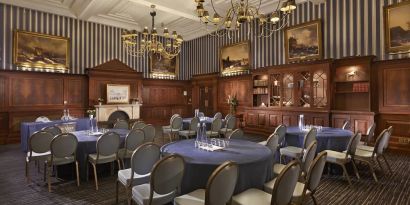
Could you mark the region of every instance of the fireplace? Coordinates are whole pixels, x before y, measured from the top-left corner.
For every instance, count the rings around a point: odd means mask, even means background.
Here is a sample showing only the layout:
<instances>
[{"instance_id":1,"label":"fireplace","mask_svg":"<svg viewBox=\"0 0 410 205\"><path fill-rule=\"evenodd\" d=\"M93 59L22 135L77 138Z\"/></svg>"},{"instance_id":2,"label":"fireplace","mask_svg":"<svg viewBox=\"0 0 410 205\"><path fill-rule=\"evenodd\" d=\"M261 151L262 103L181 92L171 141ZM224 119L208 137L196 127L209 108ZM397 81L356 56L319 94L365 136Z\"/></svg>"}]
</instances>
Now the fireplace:
<instances>
[{"instance_id":1,"label":"fireplace","mask_svg":"<svg viewBox=\"0 0 410 205\"><path fill-rule=\"evenodd\" d=\"M96 109L96 117L99 122L112 122L118 119L131 120L135 120L140 118L140 104L117 104L115 105L95 105Z\"/></svg>"}]
</instances>

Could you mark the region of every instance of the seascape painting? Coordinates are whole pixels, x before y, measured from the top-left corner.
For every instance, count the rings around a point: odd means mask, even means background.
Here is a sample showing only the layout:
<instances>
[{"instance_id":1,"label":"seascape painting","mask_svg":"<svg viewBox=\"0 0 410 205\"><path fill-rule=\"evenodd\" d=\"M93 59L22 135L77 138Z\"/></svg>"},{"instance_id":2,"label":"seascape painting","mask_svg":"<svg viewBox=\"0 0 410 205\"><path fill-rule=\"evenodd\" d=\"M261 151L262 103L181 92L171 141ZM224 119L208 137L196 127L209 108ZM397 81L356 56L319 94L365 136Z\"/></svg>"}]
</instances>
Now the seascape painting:
<instances>
[{"instance_id":1,"label":"seascape painting","mask_svg":"<svg viewBox=\"0 0 410 205\"><path fill-rule=\"evenodd\" d=\"M285 34L286 61L289 63L293 62L297 62L307 60L313 60L322 58L322 51L321 44L322 46L321 20L310 22L294 26L286 29Z\"/></svg>"},{"instance_id":2,"label":"seascape painting","mask_svg":"<svg viewBox=\"0 0 410 205\"><path fill-rule=\"evenodd\" d=\"M385 30L386 52L392 54L401 53L405 53L410 52L410 1L406 1L408 2L404 2L385 7Z\"/></svg>"},{"instance_id":3,"label":"seascape painting","mask_svg":"<svg viewBox=\"0 0 410 205\"><path fill-rule=\"evenodd\" d=\"M220 52L220 59L221 73L239 72L249 70L250 64L250 48L248 40L247 42L243 42L223 47Z\"/></svg>"},{"instance_id":4,"label":"seascape painting","mask_svg":"<svg viewBox=\"0 0 410 205\"><path fill-rule=\"evenodd\" d=\"M159 74L172 75L174 76L178 74L179 60L179 56L177 56L171 59L167 58L164 57L159 54L152 54L154 55L150 56L151 64L150 73L153 74Z\"/></svg>"},{"instance_id":5,"label":"seascape painting","mask_svg":"<svg viewBox=\"0 0 410 205\"><path fill-rule=\"evenodd\" d=\"M13 61L17 66L33 68L52 69L59 69L57 70L66 69L69 67L69 39L67 38L37 33L16 30L14 34L14 56Z\"/></svg>"}]
</instances>

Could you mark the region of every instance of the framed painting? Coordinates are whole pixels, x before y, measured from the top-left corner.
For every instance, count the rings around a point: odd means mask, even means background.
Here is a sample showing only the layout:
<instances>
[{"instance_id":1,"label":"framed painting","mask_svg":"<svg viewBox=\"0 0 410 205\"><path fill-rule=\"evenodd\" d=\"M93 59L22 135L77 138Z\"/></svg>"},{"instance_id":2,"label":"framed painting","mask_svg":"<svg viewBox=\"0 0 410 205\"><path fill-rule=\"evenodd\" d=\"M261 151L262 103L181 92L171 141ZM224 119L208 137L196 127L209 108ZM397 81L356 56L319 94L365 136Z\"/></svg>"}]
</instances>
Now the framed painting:
<instances>
[{"instance_id":1,"label":"framed painting","mask_svg":"<svg viewBox=\"0 0 410 205\"><path fill-rule=\"evenodd\" d=\"M244 41L246 42L242 42L225 46L220 49L220 70L222 75L225 75L229 73L241 72L248 71L250 67L251 62L250 51L250 41Z\"/></svg>"},{"instance_id":2,"label":"framed painting","mask_svg":"<svg viewBox=\"0 0 410 205\"><path fill-rule=\"evenodd\" d=\"M70 60L69 43L69 39L63 37L30 32L25 31L15 30L14 34L13 51L13 63L18 66L25 67L34 68L49 69L64 70L69 68Z\"/></svg>"},{"instance_id":3,"label":"framed painting","mask_svg":"<svg viewBox=\"0 0 410 205\"><path fill-rule=\"evenodd\" d=\"M174 76L178 75L179 69L179 56L177 56L171 59L167 58L164 57L159 54L155 53L155 54L150 55L150 71L151 75L166 76Z\"/></svg>"},{"instance_id":4,"label":"framed painting","mask_svg":"<svg viewBox=\"0 0 410 205\"><path fill-rule=\"evenodd\" d=\"M410 1L403 1L403 2L384 7L384 11L385 43L385 48L386 52L391 54L406 53L410 52Z\"/></svg>"},{"instance_id":5,"label":"framed painting","mask_svg":"<svg viewBox=\"0 0 410 205\"><path fill-rule=\"evenodd\" d=\"M130 85L114 84L107 84L107 103L110 104L128 104L130 100L129 101L130 93Z\"/></svg>"},{"instance_id":6,"label":"framed painting","mask_svg":"<svg viewBox=\"0 0 410 205\"><path fill-rule=\"evenodd\" d=\"M313 21L286 28L285 33L285 52L286 62L289 63L310 60L322 59L323 54L322 47L322 24L320 19Z\"/></svg>"}]
</instances>

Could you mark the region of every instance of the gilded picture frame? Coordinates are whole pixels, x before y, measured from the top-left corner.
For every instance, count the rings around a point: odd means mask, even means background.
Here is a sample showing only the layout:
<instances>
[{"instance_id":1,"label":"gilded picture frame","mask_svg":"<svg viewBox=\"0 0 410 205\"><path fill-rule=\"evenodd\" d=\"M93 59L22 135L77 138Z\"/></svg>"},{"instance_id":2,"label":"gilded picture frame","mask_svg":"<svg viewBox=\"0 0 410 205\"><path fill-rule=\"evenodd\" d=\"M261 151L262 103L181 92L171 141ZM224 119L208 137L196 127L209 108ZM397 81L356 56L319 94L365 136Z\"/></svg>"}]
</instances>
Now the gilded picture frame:
<instances>
[{"instance_id":1,"label":"gilded picture frame","mask_svg":"<svg viewBox=\"0 0 410 205\"><path fill-rule=\"evenodd\" d=\"M13 39L13 63L18 66L23 67L44 69L65 70L69 69L70 65L70 39L64 37L45 34L25 31L19 30L14 30Z\"/></svg>"},{"instance_id":2,"label":"gilded picture frame","mask_svg":"<svg viewBox=\"0 0 410 205\"><path fill-rule=\"evenodd\" d=\"M250 41L243 41L237 43L226 45L220 48L219 58L220 70L220 71L222 75L226 75L228 73L243 72L249 70L252 63L251 52L251 48Z\"/></svg>"},{"instance_id":3,"label":"gilded picture frame","mask_svg":"<svg viewBox=\"0 0 410 205\"><path fill-rule=\"evenodd\" d=\"M308 22L285 28L285 57L286 63L298 62L312 60L319 60L323 58L322 33L322 23L321 19Z\"/></svg>"},{"instance_id":4,"label":"gilded picture frame","mask_svg":"<svg viewBox=\"0 0 410 205\"><path fill-rule=\"evenodd\" d=\"M153 54L151 55L150 56L150 74L154 74L168 76L177 76L179 73L179 55L171 59L166 58L162 56L159 55L161 54Z\"/></svg>"},{"instance_id":5,"label":"gilded picture frame","mask_svg":"<svg viewBox=\"0 0 410 205\"><path fill-rule=\"evenodd\" d=\"M106 88L107 100L107 104L128 104L130 101L130 85L126 84L107 84Z\"/></svg>"},{"instance_id":6,"label":"gilded picture frame","mask_svg":"<svg viewBox=\"0 0 410 205\"><path fill-rule=\"evenodd\" d=\"M390 54L409 53L410 51L410 1L403 1L403 2L384 7L384 21L385 43L385 51Z\"/></svg>"}]
</instances>

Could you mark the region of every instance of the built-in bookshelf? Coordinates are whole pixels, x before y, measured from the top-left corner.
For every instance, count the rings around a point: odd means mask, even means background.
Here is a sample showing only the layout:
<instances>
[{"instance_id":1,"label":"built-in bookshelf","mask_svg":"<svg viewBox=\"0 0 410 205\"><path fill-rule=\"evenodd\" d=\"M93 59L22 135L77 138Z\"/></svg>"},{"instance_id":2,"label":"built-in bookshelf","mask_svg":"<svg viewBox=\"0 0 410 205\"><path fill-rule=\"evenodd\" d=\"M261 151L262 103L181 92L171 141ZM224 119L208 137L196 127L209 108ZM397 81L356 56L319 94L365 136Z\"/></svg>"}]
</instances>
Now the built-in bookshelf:
<instances>
[{"instance_id":1,"label":"built-in bookshelf","mask_svg":"<svg viewBox=\"0 0 410 205\"><path fill-rule=\"evenodd\" d=\"M268 88L269 80L269 76L267 75L254 75L253 78L253 106L256 107L264 107L268 106L269 99L268 95L269 93Z\"/></svg>"}]
</instances>

